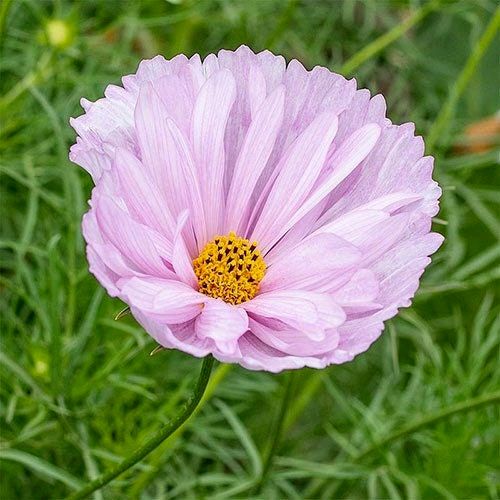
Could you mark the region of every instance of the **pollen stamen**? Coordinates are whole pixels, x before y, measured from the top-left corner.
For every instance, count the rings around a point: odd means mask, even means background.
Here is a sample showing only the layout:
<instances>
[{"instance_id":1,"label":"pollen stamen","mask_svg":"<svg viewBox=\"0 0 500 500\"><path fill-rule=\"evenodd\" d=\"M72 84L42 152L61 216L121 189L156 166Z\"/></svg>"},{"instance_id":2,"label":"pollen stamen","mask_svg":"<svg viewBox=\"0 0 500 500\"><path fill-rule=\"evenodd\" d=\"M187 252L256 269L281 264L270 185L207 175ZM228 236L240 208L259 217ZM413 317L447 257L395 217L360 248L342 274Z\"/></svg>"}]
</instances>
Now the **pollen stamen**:
<instances>
[{"instance_id":1,"label":"pollen stamen","mask_svg":"<svg viewBox=\"0 0 500 500\"><path fill-rule=\"evenodd\" d=\"M193 262L193 268L198 280L199 292L215 298L220 298L226 302L233 304L239 304L254 298L259 289L259 285L265 274L266 265L259 251L257 242L251 242L247 239L238 237L233 231L226 236L218 236L206 245L200 254Z\"/></svg>"}]
</instances>

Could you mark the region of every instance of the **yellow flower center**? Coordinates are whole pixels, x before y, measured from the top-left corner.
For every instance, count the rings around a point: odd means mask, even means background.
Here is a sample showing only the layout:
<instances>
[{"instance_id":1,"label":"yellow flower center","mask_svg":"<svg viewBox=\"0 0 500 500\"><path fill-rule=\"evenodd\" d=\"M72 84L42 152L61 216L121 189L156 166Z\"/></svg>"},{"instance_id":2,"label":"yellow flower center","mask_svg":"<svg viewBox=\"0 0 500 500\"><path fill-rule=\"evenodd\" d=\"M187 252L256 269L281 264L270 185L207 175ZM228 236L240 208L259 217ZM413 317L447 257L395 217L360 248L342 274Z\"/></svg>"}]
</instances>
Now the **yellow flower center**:
<instances>
[{"instance_id":1,"label":"yellow flower center","mask_svg":"<svg viewBox=\"0 0 500 500\"><path fill-rule=\"evenodd\" d=\"M209 296L221 299L228 303L237 304L250 300L258 293L259 285L265 274L266 266L263 258L257 248L257 242L251 242L247 239L238 237L233 231L226 236L217 236L204 247L200 254L193 262L194 272L198 279L199 291Z\"/></svg>"}]
</instances>

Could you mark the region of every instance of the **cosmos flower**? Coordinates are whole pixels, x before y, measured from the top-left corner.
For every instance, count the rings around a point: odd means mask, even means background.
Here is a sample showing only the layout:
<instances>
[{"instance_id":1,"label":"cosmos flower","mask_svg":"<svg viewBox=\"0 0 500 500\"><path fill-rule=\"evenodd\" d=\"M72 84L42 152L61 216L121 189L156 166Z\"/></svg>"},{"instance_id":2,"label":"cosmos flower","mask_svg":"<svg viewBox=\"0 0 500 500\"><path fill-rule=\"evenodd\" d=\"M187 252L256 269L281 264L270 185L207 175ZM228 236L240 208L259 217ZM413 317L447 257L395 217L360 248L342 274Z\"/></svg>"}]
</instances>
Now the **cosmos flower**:
<instances>
[{"instance_id":1,"label":"cosmos flower","mask_svg":"<svg viewBox=\"0 0 500 500\"><path fill-rule=\"evenodd\" d=\"M108 85L104 98L93 103L82 99L85 114L70 121L78 136L69 158L91 173L95 186L83 224L90 270L110 294L128 304L135 318L159 344L201 357L211 354L220 361L238 363L250 369L275 371L306 366L317 368L348 361L368 348L383 333L384 321L397 314L398 308L409 306L422 274L443 238L430 231L431 219L438 211L439 186L432 179L433 157L425 156L423 138L414 136L414 124L395 125L387 118L384 98L356 88L356 83L319 66L308 72L296 59L287 64L283 58L266 51L256 54L244 46L233 52L224 50L203 59L179 55L168 61L161 56L141 62L136 74L123 77L122 86Z\"/></svg>"}]
</instances>

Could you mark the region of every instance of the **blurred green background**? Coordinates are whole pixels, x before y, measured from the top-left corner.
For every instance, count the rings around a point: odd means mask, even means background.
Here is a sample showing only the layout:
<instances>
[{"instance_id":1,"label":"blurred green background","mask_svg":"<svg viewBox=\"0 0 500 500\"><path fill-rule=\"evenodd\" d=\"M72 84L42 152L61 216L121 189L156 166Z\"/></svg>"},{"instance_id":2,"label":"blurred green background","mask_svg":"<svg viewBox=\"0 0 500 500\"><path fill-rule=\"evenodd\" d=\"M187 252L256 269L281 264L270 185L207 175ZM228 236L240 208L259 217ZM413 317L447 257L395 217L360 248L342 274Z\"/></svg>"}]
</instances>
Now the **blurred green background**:
<instances>
[{"instance_id":1,"label":"blurred green background","mask_svg":"<svg viewBox=\"0 0 500 500\"><path fill-rule=\"evenodd\" d=\"M79 98L99 99L107 83L119 83L121 75L134 72L140 59L158 54L208 53L246 43L255 50L267 49L301 61L309 68L319 64L357 78L360 86L386 95L389 115L394 122L414 121L436 160L435 176L443 187L442 209L435 223L447 239L426 274L413 306L388 323L384 336L354 362L320 371L302 370L295 378L292 404L285 422L285 432L261 497L266 499L297 498L409 498L500 498L499 424L500 350L499 286L500 274L500 181L498 161L499 41L493 24L497 2L486 0L433 1L321 0L209 0L76 1L4 0L0 3L1 221L0 255L1 359L0 413L1 431L0 464L2 499L60 499L128 454L174 413L193 385L201 362L182 353L164 351L150 358L154 343L132 319L112 320L123 304L108 298L88 271L79 224L92 188L89 176L66 158L75 136L67 121L80 113ZM270 443L272 423L284 386L284 375L249 372L235 366L217 365L200 411L190 422L139 465L94 495L94 499L249 498L262 468L262 454Z\"/></svg>"}]
</instances>

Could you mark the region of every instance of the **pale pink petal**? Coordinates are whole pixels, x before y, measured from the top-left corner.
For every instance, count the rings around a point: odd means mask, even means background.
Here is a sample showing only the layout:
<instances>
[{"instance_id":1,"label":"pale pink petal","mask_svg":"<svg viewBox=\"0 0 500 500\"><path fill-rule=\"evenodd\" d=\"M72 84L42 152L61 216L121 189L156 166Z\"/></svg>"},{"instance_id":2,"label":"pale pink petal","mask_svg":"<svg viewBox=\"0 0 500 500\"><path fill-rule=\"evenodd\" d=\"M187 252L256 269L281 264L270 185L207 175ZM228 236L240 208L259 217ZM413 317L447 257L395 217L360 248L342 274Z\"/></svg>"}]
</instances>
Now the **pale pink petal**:
<instances>
[{"instance_id":1,"label":"pale pink petal","mask_svg":"<svg viewBox=\"0 0 500 500\"><path fill-rule=\"evenodd\" d=\"M197 286L197 279L192 266L192 259L188 251L182 232L188 222L189 216L189 212L186 210L180 214L173 240L172 267L181 280L188 285L195 289Z\"/></svg>"},{"instance_id":2,"label":"pale pink petal","mask_svg":"<svg viewBox=\"0 0 500 500\"><path fill-rule=\"evenodd\" d=\"M126 257L136 265L138 269L147 274L166 277L170 275L165 262L170 262L172 253L172 246L169 241L151 229L135 221L127 214L111 199L107 196L101 196L96 202L96 214L98 225L107 239Z\"/></svg>"},{"instance_id":3,"label":"pale pink petal","mask_svg":"<svg viewBox=\"0 0 500 500\"><path fill-rule=\"evenodd\" d=\"M315 340L323 340L325 336L325 330L339 326L345 319L345 314L342 310L329 295L302 290L277 290L270 292L262 293L253 299L240 305L250 314L278 320L297 330L301 330L309 337Z\"/></svg>"},{"instance_id":4,"label":"pale pink petal","mask_svg":"<svg viewBox=\"0 0 500 500\"><path fill-rule=\"evenodd\" d=\"M406 124L399 126L392 125L383 129L379 140L368 158L361 167L332 193L330 199L330 220L345 212L361 206L371 201L386 195L398 192L408 192L423 197L422 202L417 202L413 210L419 210L429 215L434 215L437 207L436 201L440 194L437 185L432 179L432 159L424 160L422 156L424 150L422 139L414 136L415 129L413 124Z\"/></svg>"},{"instance_id":5,"label":"pale pink petal","mask_svg":"<svg viewBox=\"0 0 500 500\"><path fill-rule=\"evenodd\" d=\"M389 219L390 215L386 211L371 209L362 209L360 208L347 213L335 219L330 223L320 226L313 234L331 233L340 236L348 241L355 242L357 236L370 233L372 228L377 224Z\"/></svg>"},{"instance_id":6,"label":"pale pink petal","mask_svg":"<svg viewBox=\"0 0 500 500\"><path fill-rule=\"evenodd\" d=\"M275 87L268 87L266 81L264 73L258 63L256 55L247 47L243 46L233 52L224 50L218 52L219 68L229 70L233 75L236 85L236 97L227 122L224 140L225 162L224 192L227 193L234 168L250 123L254 117L257 109L265 99L268 93L272 92Z\"/></svg>"},{"instance_id":7,"label":"pale pink petal","mask_svg":"<svg viewBox=\"0 0 500 500\"><path fill-rule=\"evenodd\" d=\"M331 329L326 332L324 339L317 341L308 337L301 331L297 330L285 325L279 328L274 323L267 327L264 320L258 320L250 319L249 327L252 333L264 343L286 354L302 357L303 356L316 356L331 351L337 347L339 340L339 336L336 329Z\"/></svg>"},{"instance_id":8,"label":"pale pink petal","mask_svg":"<svg viewBox=\"0 0 500 500\"><path fill-rule=\"evenodd\" d=\"M268 91L277 87L283 80L286 69L287 62L283 56L274 54L268 50L264 50L256 55L256 59L259 63L265 78ZM231 52L227 51L219 51L224 52L229 56Z\"/></svg>"},{"instance_id":9,"label":"pale pink petal","mask_svg":"<svg viewBox=\"0 0 500 500\"><path fill-rule=\"evenodd\" d=\"M254 370L263 370L276 373L288 369L299 369L305 366L316 368L322 368L326 366L326 362L314 356L294 356L288 355L278 350L263 342L250 332L240 338L239 345L241 354L241 358L238 362L247 369Z\"/></svg>"},{"instance_id":10,"label":"pale pink petal","mask_svg":"<svg viewBox=\"0 0 500 500\"><path fill-rule=\"evenodd\" d=\"M155 319L149 314L143 312L139 309L132 307L131 311L134 317L155 340L160 345L168 349L178 349L197 357L205 357L211 353L213 343L208 339L202 340L197 337L194 331L194 319L185 323L167 325Z\"/></svg>"},{"instance_id":11,"label":"pale pink petal","mask_svg":"<svg viewBox=\"0 0 500 500\"><path fill-rule=\"evenodd\" d=\"M348 315L354 313L361 313L381 309L383 306L376 301L379 292L380 286L374 272L368 269L361 269L352 276L350 280L331 294L334 299L344 310Z\"/></svg>"},{"instance_id":12,"label":"pale pink petal","mask_svg":"<svg viewBox=\"0 0 500 500\"><path fill-rule=\"evenodd\" d=\"M149 315L157 321L167 324L176 324L188 321L196 317L202 312L203 304L207 299L207 297L195 291L190 287L182 282L149 277L145 278L124 278L120 283L122 297L128 304Z\"/></svg>"},{"instance_id":13,"label":"pale pink petal","mask_svg":"<svg viewBox=\"0 0 500 500\"><path fill-rule=\"evenodd\" d=\"M109 85L105 90L105 98L99 99L93 103L85 102L86 113L76 118L71 118L70 123L79 136L76 147L71 147L70 159L88 170L96 183L101 176L102 171L108 169L112 158L105 154L103 148L104 141L114 145L126 145L131 151L136 147L135 134L133 126L133 113L135 102L135 96L115 85Z\"/></svg>"},{"instance_id":14,"label":"pale pink petal","mask_svg":"<svg viewBox=\"0 0 500 500\"><path fill-rule=\"evenodd\" d=\"M375 273L379 282L379 292L376 300L382 304L384 308L370 316L346 321L339 329L340 336L339 345L340 353L330 355L329 362L338 363L348 361L358 354L366 350L382 333L384 321L396 315L399 307L408 307L411 303L411 299L418 287L420 278L430 259L424 256L433 253L443 241L442 235L431 233L414 242L408 241L403 248L396 247L385 255L375 266Z\"/></svg>"},{"instance_id":15,"label":"pale pink petal","mask_svg":"<svg viewBox=\"0 0 500 500\"><path fill-rule=\"evenodd\" d=\"M120 276L114 273L101 259L99 251L92 246L88 245L86 249L86 254L89 265L89 270L103 286L111 297L115 297L119 296L120 292L119 288L116 286L116 282L119 280Z\"/></svg>"},{"instance_id":16,"label":"pale pink petal","mask_svg":"<svg viewBox=\"0 0 500 500\"><path fill-rule=\"evenodd\" d=\"M307 196L320 174L330 145L336 133L338 121L334 114L325 112L315 119L311 125L299 137L285 154L282 167L278 167L279 173L260 216L253 233L253 237L259 241L262 251L266 252L286 233L283 227ZM282 200L287 200L286 204Z\"/></svg>"},{"instance_id":17,"label":"pale pink petal","mask_svg":"<svg viewBox=\"0 0 500 500\"><path fill-rule=\"evenodd\" d=\"M146 84L140 91L139 97L135 112L135 117L142 157L142 162L151 172L152 177L160 188L169 194L166 199L173 216L177 217L181 212L187 209L192 213L193 226L204 236L203 211L199 184L189 146L182 133L169 116L168 109L162 101L151 84ZM189 246L194 247L191 241Z\"/></svg>"},{"instance_id":18,"label":"pale pink petal","mask_svg":"<svg viewBox=\"0 0 500 500\"><path fill-rule=\"evenodd\" d=\"M409 214L404 213L392 216L388 219L374 225L371 231L367 232L348 235L343 237L359 248L363 252L364 256L361 262L365 265L373 261L385 253L399 241L408 230L410 219Z\"/></svg>"},{"instance_id":19,"label":"pale pink petal","mask_svg":"<svg viewBox=\"0 0 500 500\"><path fill-rule=\"evenodd\" d=\"M391 214L399 210L404 209L408 206L422 199L421 195L409 192L395 192L381 197L364 204L353 210L340 215L335 216L336 211L335 206L323 213L316 223L316 228L330 224L337 224L344 223L349 224L349 216L353 216L362 219L363 217L362 211L379 211Z\"/></svg>"},{"instance_id":20,"label":"pale pink petal","mask_svg":"<svg viewBox=\"0 0 500 500\"><path fill-rule=\"evenodd\" d=\"M280 240L266 255L266 262L271 263L279 260L282 256L287 254L291 248L293 248L299 244L309 236L312 236L311 232L324 208L324 204L322 201L318 206L313 209L307 214L284 235Z\"/></svg>"},{"instance_id":21,"label":"pale pink petal","mask_svg":"<svg viewBox=\"0 0 500 500\"><path fill-rule=\"evenodd\" d=\"M165 136L165 127L166 121L169 117L167 109L165 105L160 98L152 83L147 83L141 87L137 102L135 109L135 121L141 155L142 162L150 172L152 177L156 182L158 186L168 186L169 178L169 171L166 160L170 154Z\"/></svg>"},{"instance_id":22,"label":"pale pink petal","mask_svg":"<svg viewBox=\"0 0 500 500\"><path fill-rule=\"evenodd\" d=\"M416 193L406 192L396 192L382 196L371 201L362 206L363 209L367 209L382 210L392 214L392 213L413 203L422 199L422 195Z\"/></svg>"},{"instance_id":23,"label":"pale pink petal","mask_svg":"<svg viewBox=\"0 0 500 500\"><path fill-rule=\"evenodd\" d=\"M222 222L223 210L223 185L225 160L224 151L224 137L227 120L234 101L236 92L234 78L229 70L220 70L211 76L201 88L195 103L192 119L192 136L194 156L196 161L201 181L205 212L207 233L211 235L216 235Z\"/></svg>"},{"instance_id":24,"label":"pale pink petal","mask_svg":"<svg viewBox=\"0 0 500 500\"><path fill-rule=\"evenodd\" d=\"M210 54L208 55L207 55L202 64L203 72L206 78L208 78L215 73L220 70L220 67L218 59L215 54Z\"/></svg>"},{"instance_id":25,"label":"pale pink petal","mask_svg":"<svg viewBox=\"0 0 500 500\"><path fill-rule=\"evenodd\" d=\"M284 95L284 88L280 86L269 96L259 109L249 128L237 160L226 203L226 230L234 230L237 234L241 234L247 223L248 204L258 179L268 160L275 142L283 117Z\"/></svg>"},{"instance_id":26,"label":"pale pink petal","mask_svg":"<svg viewBox=\"0 0 500 500\"><path fill-rule=\"evenodd\" d=\"M177 75L173 74L162 77L156 81L156 90L164 105L167 114L179 127L185 135L189 135L190 129L191 115L193 110L194 104L192 97L189 93L188 85Z\"/></svg>"},{"instance_id":27,"label":"pale pink petal","mask_svg":"<svg viewBox=\"0 0 500 500\"><path fill-rule=\"evenodd\" d=\"M383 320L394 315L398 310L394 310L390 315L383 311L378 311L371 315L356 320L348 321L338 329L339 333L339 343L337 347L329 353L324 355L323 359L326 364L338 364L350 361L358 354L366 350L381 334L384 326Z\"/></svg>"},{"instance_id":28,"label":"pale pink petal","mask_svg":"<svg viewBox=\"0 0 500 500\"><path fill-rule=\"evenodd\" d=\"M175 227L175 223L168 207L166 199L163 193L158 189L156 184L147 174L147 172L142 163L133 155L128 151L121 148L117 148L115 157L113 173L116 177L127 208L133 217L140 222L150 227L163 234L168 238L172 238Z\"/></svg>"},{"instance_id":29,"label":"pale pink petal","mask_svg":"<svg viewBox=\"0 0 500 500\"><path fill-rule=\"evenodd\" d=\"M97 223L95 215L95 210L91 210L84 215L82 223L82 229L84 237L87 242L87 250L90 266L90 270L101 282L101 277L98 277L98 272L106 282L105 286L108 289L111 285L108 281L112 280L112 289L116 292L116 283L121 277L145 276L130 260L125 258L115 246L110 243L105 242L104 237ZM166 270L168 277L175 277L174 273Z\"/></svg>"},{"instance_id":30,"label":"pale pink petal","mask_svg":"<svg viewBox=\"0 0 500 500\"><path fill-rule=\"evenodd\" d=\"M429 233L422 236L409 238L394 246L389 250L382 253L379 258L373 266L374 272L378 275L380 280L395 270L405 265L405 263L409 262L423 256L429 256L436 252L441 245L444 239L442 235L435 233Z\"/></svg>"},{"instance_id":31,"label":"pale pink petal","mask_svg":"<svg viewBox=\"0 0 500 500\"><path fill-rule=\"evenodd\" d=\"M180 130L172 120L166 119L165 136L170 153L169 162L172 176L171 181L175 187L171 194L172 202L176 208L178 214L189 208L192 225L194 229L199 251L207 241L207 230L205 222L205 209L203 205L201 186L197 175L196 168L188 142ZM189 239L187 243L192 252L194 250L194 245Z\"/></svg>"},{"instance_id":32,"label":"pale pink petal","mask_svg":"<svg viewBox=\"0 0 500 500\"><path fill-rule=\"evenodd\" d=\"M252 120L257 119L257 115L265 101L266 95L266 82L265 77L261 69L255 64L251 64L249 72L249 79L252 83L249 87L249 97L250 113ZM279 86L284 90L284 87Z\"/></svg>"},{"instance_id":33,"label":"pale pink petal","mask_svg":"<svg viewBox=\"0 0 500 500\"><path fill-rule=\"evenodd\" d=\"M155 57L141 61L136 72L135 79L141 84L147 83L157 79L165 75L172 73L172 67L162 54ZM184 58L186 57L181 55L180 57Z\"/></svg>"},{"instance_id":34,"label":"pale pink petal","mask_svg":"<svg viewBox=\"0 0 500 500\"><path fill-rule=\"evenodd\" d=\"M326 282L329 282L345 270L355 265L361 258L361 252L353 245L332 234L320 234L304 241L280 255L276 261L268 261L268 268L260 287L262 292L278 289L301 289L306 288L314 291L316 285Z\"/></svg>"},{"instance_id":35,"label":"pale pink petal","mask_svg":"<svg viewBox=\"0 0 500 500\"><path fill-rule=\"evenodd\" d=\"M110 170L112 161L111 157L107 155L103 152L102 147L98 148L88 144L80 138L78 136L76 143L70 148L69 159L83 168L90 174L94 183L97 183L105 170Z\"/></svg>"},{"instance_id":36,"label":"pale pink petal","mask_svg":"<svg viewBox=\"0 0 500 500\"><path fill-rule=\"evenodd\" d=\"M238 339L248 330L248 317L245 311L219 299L209 299L205 303L201 314L196 318L195 329L197 337L204 339L208 338L213 340L218 350L224 354L232 354L238 350Z\"/></svg>"},{"instance_id":37,"label":"pale pink petal","mask_svg":"<svg viewBox=\"0 0 500 500\"><path fill-rule=\"evenodd\" d=\"M281 232L285 232L295 224L322 200L342 181L364 160L374 146L380 135L380 127L375 124L369 124L352 134L339 148L331 161L332 166L332 170L326 178L321 184L307 199L286 223Z\"/></svg>"}]
</instances>

